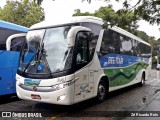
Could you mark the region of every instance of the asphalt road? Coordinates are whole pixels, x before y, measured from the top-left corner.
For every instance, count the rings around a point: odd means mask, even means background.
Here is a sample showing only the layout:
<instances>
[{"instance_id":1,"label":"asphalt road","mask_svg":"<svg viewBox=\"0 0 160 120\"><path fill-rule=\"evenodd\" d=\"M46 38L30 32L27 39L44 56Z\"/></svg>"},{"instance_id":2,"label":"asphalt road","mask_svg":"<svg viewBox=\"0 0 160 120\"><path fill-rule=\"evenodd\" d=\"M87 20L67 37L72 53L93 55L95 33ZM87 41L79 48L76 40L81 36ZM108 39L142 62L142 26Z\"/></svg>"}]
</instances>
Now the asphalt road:
<instances>
[{"instance_id":1,"label":"asphalt road","mask_svg":"<svg viewBox=\"0 0 160 120\"><path fill-rule=\"evenodd\" d=\"M13 96L12 98L6 97L0 97L0 111L9 111L30 112L41 112L43 116L47 116L47 118L41 118L42 119L56 119L75 120L73 119L88 120L117 120L126 119L126 117L117 117L115 116L122 113L119 112L128 111L137 111L142 108L145 104L146 103L151 100L152 97L159 91L160 91L160 80L157 80L157 74L156 70L152 70L151 78L146 82L145 86L141 87L137 85L131 86L127 88L123 89L113 92L109 93L109 95L107 99L102 103L96 103L93 99L70 106L61 106L43 103L30 101L23 100L19 100L18 98ZM18 119L16 120L23 119L29 119L27 118L11 118L14 119ZM111 114L111 117L105 117L109 114ZM0 119L4 119L5 118L0 118ZM112 111L113 113L110 112Z\"/></svg>"}]
</instances>

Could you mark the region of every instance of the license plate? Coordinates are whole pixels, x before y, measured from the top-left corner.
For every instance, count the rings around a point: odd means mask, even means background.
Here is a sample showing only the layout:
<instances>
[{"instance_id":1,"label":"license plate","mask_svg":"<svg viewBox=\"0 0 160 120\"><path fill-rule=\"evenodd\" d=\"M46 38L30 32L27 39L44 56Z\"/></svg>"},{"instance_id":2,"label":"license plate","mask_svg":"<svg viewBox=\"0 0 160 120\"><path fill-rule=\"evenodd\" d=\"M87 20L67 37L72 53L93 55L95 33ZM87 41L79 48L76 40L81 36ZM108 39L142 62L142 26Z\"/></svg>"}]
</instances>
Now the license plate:
<instances>
[{"instance_id":1,"label":"license plate","mask_svg":"<svg viewBox=\"0 0 160 120\"><path fill-rule=\"evenodd\" d=\"M40 95L31 94L31 98L34 99L39 99L40 100L41 99Z\"/></svg>"}]
</instances>

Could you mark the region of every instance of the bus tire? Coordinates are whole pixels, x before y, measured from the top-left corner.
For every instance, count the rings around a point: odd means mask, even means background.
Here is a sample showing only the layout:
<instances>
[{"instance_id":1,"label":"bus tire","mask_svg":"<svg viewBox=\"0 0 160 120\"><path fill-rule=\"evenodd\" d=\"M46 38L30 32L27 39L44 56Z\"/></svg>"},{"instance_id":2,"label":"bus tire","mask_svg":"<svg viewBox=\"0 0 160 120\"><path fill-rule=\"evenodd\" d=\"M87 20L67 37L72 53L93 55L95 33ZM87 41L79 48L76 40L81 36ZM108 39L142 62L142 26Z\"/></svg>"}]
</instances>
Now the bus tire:
<instances>
[{"instance_id":1,"label":"bus tire","mask_svg":"<svg viewBox=\"0 0 160 120\"><path fill-rule=\"evenodd\" d=\"M108 91L106 83L105 84L104 80L100 80L98 87L96 100L98 101L96 102L100 102L99 103L104 101L107 95Z\"/></svg>"},{"instance_id":2,"label":"bus tire","mask_svg":"<svg viewBox=\"0 0 160 120\"><path fill-rule=\"evenodd\" d=\"M144 86L145 84L145 75L144 71L141 78L141 82L139 84L140 86Z\"/></svg>"}]
</instances>

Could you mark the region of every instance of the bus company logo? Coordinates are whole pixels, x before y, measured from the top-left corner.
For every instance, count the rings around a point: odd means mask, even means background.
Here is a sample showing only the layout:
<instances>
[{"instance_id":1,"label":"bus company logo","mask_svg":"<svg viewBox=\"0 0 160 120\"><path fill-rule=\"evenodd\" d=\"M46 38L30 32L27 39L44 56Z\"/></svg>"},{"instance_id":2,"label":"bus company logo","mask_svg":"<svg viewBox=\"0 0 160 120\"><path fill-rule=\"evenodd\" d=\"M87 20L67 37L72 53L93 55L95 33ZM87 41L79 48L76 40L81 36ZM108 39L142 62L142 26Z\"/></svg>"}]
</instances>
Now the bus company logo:
<instances>
[{"instance_id":1,"label":"bus company logo","mask_svg":"<svg viewBox=\"0 0 160 120\"><path fill-rule=\"evenodd\" d=\"M119 64L123 65L124 63L124 58L121 56L117 56L119 57L108 57L106 62L104 62L103 66L112 65L119 65Z\"/></svg>"},{"instance_id":2,"label":"bus company logo","mask_svg":"<svg viewBox=\"0 0 160 120\"><path fill-rule=\"evenodd\" d=\"M37 91L37 89L34 85L33 90L33 91Z\"/></svg>"},{"instance_id":3,"label":"bus company logo","mask_svg":"<svg viewBox=\"0 0 160 120\"><path fill-rule=\"evenodd\" d=\"M43 65L41 64L39 64L37 69L38 71L42 71L43 69Z\"/></svg>"},{"instance_id":4,"label":"bus company logo","mask_svg":"<svg viewBox=\"0 0 160 120\"><path fill-rule=\"evenodd\" d=\"M32 79L26 78L24 81L24 85L29 86L38 86L40 84L41 80Z\"/></svg>"}]
</instances>

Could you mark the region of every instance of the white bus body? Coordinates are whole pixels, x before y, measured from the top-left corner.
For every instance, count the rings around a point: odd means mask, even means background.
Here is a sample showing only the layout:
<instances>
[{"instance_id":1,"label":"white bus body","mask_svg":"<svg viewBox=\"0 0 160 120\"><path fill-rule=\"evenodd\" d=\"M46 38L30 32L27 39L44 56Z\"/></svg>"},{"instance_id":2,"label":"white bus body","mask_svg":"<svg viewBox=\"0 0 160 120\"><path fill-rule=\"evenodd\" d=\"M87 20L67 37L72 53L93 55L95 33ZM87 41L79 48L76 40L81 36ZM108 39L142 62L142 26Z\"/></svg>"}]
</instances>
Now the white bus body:
<instances>
[{"instance_id":1,"label":"white bus body","mask_svg":"<svg viewBox=\"0 0 160 120\"><path fill-rule=\"evenodd\" d=\"M139 83L143 85L145 80L147 80L150 74L151 66L151 49L150 45L139 38L126 31L122 29L117 27L113 27L106 30L101 27L103 25L103 21L99 18L87 16L81 17L74 17L70 20L55 24L51 22L42 22L32 26L26 37L28 41L28 49L32 50L22 53L23 60L20 60L21 62L16 75L16 88L18 97L22 99L30 100L48 103L56 104L69 105L77 103L97 96L98 101L103 101L108 92L112 91L129 86L135 84ZM29 61L29 64L25 63L24 60ZM27 54L29 56L26 58Z\"/></svg>"}]
</instances>

